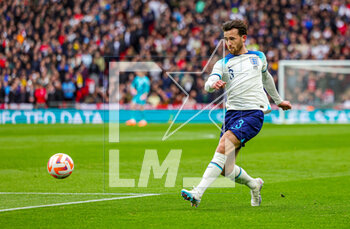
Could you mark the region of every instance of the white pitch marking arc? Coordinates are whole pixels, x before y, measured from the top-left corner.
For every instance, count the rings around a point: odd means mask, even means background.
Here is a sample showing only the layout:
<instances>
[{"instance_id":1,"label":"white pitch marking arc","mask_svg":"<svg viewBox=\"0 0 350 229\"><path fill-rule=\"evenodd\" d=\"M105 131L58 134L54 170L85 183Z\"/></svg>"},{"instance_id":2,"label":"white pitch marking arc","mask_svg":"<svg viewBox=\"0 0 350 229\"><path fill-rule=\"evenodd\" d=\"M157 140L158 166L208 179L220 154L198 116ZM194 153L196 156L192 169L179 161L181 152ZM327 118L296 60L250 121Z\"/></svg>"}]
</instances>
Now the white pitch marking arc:
<instances>
[{"instance_id":1,"label":"white pitch marking arc","mask_svg":"<svg viewBox=\"0 0 350 229\"><path fill-rule=\"evenodd\" d=\"M60 206L66 205L70 205L86 203L98 202L115 200L122 199L141 198L139 197L155 196L160 194L142 194L140 195L127 196L119 197L108 198L89 200L83 201L79 201L62 203L50 204L44 205L30 206L14 208L4 209L0 209L0 212L5 212L19 210L30 209L47 207Z\"/></svg>"}]
</instances>

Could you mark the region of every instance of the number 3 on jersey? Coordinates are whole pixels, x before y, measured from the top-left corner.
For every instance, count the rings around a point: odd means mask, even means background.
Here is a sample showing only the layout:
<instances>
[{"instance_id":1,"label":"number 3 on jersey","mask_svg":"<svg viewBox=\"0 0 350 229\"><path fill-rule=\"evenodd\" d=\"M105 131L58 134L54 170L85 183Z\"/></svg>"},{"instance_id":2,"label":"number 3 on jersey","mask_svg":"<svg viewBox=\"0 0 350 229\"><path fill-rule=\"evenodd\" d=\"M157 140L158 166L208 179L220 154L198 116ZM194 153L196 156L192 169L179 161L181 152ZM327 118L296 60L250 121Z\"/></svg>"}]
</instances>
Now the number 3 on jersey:
<instances>
[{"instance_id":1,"label":"number 3 on jersey","mask_svg":"<svg viewBox=\"0 0 350 229\"><path fill-rule=\"evenodd\" d=\"M234 77L234 72L230 67L229 70L229 77L231 81Z\"/></svg>"}]
</instances>

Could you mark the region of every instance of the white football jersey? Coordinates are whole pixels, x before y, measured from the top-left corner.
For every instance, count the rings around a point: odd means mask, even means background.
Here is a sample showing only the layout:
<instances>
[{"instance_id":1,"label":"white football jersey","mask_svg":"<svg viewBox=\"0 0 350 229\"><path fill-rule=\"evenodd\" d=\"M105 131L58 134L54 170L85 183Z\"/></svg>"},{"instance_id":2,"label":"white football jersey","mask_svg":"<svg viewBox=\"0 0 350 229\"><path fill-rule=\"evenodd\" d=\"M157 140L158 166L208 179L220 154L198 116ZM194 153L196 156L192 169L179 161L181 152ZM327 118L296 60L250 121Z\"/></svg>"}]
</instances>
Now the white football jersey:
<instances>
[{"instance_id":1,"label":"white football jersey","mask_svg":"<svg viewBox=\"0 0 350 229\"><path fill-rule=\"evenodd\" d=\"M262 72L267 71L267 63L265 55L259 51L248 51L247 53L239 55L228 54L226 57L216 62L210 76L217 75L226 83L225 91L226 89L227 97L226 106L227 110L262 110L265 114L271 108L266 94L264 90L262 79Z\"/></svg>"}]
</instances>

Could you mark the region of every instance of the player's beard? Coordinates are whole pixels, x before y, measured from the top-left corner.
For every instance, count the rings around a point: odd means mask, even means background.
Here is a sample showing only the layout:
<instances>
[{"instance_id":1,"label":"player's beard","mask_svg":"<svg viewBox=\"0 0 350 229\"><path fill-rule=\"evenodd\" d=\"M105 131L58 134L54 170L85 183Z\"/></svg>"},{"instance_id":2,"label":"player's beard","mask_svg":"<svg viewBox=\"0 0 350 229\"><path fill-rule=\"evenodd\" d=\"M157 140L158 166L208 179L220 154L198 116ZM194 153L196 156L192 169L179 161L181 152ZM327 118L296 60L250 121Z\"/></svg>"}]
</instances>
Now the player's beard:
<instances>
[{"instance_id":1,"label":"player's beard","mask_svg":"<svg viewBox=\"0 0 350 229\"><path fill-rule=\"evenodd\" d=\"M237 44L236 48L233 49L232 52L233 50L232 54L234 55L238 55L242 54L240 53L243 47L243 42L239 42L241 43Z\"/></svg>"}]
</instances>

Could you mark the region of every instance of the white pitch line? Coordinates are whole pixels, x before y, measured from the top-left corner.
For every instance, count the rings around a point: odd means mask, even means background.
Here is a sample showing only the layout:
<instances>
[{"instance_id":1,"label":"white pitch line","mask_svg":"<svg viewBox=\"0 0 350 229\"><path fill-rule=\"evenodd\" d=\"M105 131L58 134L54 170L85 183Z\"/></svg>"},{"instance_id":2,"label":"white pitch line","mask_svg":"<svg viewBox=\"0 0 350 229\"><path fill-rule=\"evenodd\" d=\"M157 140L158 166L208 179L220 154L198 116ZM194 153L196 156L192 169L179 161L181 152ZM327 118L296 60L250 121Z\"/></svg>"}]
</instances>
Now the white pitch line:
<instances>
[{"instance_id":1,"label":"white pitch line","mask_svg":"<svg viewBox=\"0 0 350 229\"><path fill-rule=\"evenodd\" d=\"M0 192L0 195L138 195L142 193L58 193L57 193L39 192ZM147 194L145 193L143 193L143 194Z\"/></svg>"},{"instance_id":2,"label":"white pitch line","mask_svg":"<svg viewBox=\"0 0 350 229\"><path fill-rule=\"evenodd\" d=\"M84 203L88 203L97 202L114 200L123 199L137 198L141 197L152 196L160 195L158 194L141 194L143 195L127 196L123 197L119 197L107 198L90 200L82 201L71 202L61 203L52 204L44 205L31 206L14 208L4 209L0 209L0 212L5 212L18 210L29 209L39 208L56 206L69 205L80 204Z\"/></svg>"}]
</instances>

